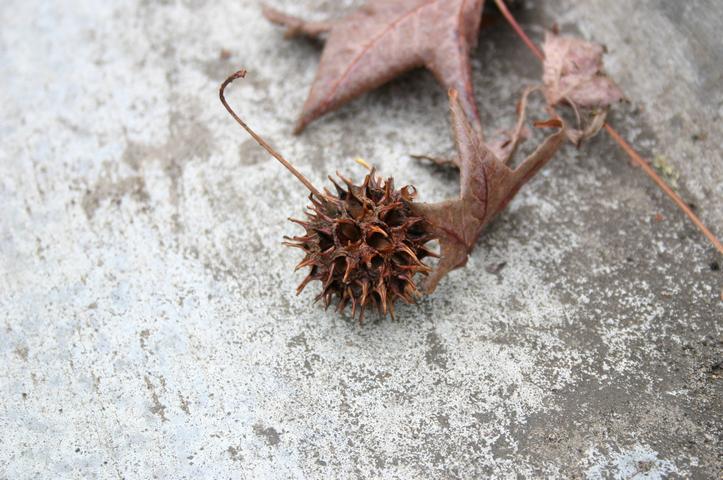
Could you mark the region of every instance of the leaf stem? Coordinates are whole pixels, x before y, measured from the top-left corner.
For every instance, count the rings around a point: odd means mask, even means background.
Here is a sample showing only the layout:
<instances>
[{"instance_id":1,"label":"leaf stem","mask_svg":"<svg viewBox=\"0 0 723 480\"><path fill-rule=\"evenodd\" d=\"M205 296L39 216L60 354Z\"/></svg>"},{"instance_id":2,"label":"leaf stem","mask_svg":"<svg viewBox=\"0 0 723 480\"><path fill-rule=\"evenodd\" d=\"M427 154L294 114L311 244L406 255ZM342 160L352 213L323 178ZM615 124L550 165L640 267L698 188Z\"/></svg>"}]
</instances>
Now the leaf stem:
<instances>
[{"instance_id":1,"label":"leaf stem","mask_svg":"<svg viewBox=\"0 0 723 480\"><path fill-rule=\"evenodd\" d=\"M277 151L272 147L260 136L249 127L235 112L228 104L224 95L226 87L235 80L239 78L244 78L246 74L246 70L242 69L231 75L221 84L219 91L219 97L222 104L239 125L245 129L259 145L275 158L285 167L314 195L320 199L325 199L324 195L319 192L311 182Z\"/></svg>"},{"instance_id":2,"label":"leaf stem","mask_svg":"<svg viewBox=\"0 0 723 480\"><path fill-rule=\"evenodd\" d=\"M634 163L641 167L645 174L649 176L657 185L678 207L713 245L717 249L719 253L723 254L723 245L709 229L704 225L700 219L690 208L684 201L655 171L636 151L609 123L605 123L604 128L609 135L625 152ZM503 0L495 0L496 5L502 14L525 44L540 61L544 61L544 54L525 33L512 15Z\"/></svg>"}]
</instances>

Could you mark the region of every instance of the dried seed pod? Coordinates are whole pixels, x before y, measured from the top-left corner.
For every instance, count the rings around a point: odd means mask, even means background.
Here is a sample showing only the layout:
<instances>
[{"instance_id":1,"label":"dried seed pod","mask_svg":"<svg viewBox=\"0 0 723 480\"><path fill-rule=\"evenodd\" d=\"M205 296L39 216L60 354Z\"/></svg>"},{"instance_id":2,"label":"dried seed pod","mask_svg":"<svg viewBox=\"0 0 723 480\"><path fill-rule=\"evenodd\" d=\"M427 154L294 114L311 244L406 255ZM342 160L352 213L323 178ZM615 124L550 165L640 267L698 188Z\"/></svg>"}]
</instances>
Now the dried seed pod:
<instances>
[{"instance_id":1,"label":"dried seed pod","mask_svg":"<svg viewBox=\"0 0 723 480\"><path fill-rule=\"evenodd\" d=\"M336 299L339 312L351 304L352 317L359 313L360 323L368 306L375 307L381 314L394 316L394 304L399 299L406 303L413 303L419 292L414 280L416 273L427 275L432 269L423 263L422 258L437 255L424 245L434 238L431 226L420 216L414 213L412 205L416 190L408 185L396 191L392 177L385 181L377 177L373 168L360 186L339 175L345 188L330 178L336 190L334 194L325 189L323 194L289 162L243 122L225 100L224 89L235 79L244 77L246 72L241 70L228 78L221 86L219 94L221 102L236 121L264 148L298 178L311 193L310 200L312 204L306 211L307 220L291 220L305 228L305 235L285 239L286 245L302 249L306 255L296 269L310 267L310 272L297 289L297 295L312 281L319 280L323 289L317 296L316 301L323 299L326 308Z\"/></svg>"},{"instance_id":2,"label":"dried seed pod","mask_svg":"<svg viewBox=\"0 0 723 480\"><path fill-rule=\"evenodd\" d=\"M306 230L304 235L287 239L286 245L301 248L306 255L297 268L310 267L309 273L296 290L300 294L310 281L318 280L323 287L316 300L323 300L327 308L336 297L339 312L351 303L352 317L358 310L362 321L366 308L373 306L383 315L394 315L394 305L397 299L410 305L419 293L413 277L418 273L426 275L431 269L421 261L428 256L437 256L424 245L433 238L430 228L423 218L413 213L411 206L416 190L408 186L395 190L392 177L383 182L372 169L360 186L341 176L344 188L330 178L336 189L336 195L326 191L320 200L310 196L312 203L307 212L307 221L293 220Z\"/></svg>"}]
</instances>

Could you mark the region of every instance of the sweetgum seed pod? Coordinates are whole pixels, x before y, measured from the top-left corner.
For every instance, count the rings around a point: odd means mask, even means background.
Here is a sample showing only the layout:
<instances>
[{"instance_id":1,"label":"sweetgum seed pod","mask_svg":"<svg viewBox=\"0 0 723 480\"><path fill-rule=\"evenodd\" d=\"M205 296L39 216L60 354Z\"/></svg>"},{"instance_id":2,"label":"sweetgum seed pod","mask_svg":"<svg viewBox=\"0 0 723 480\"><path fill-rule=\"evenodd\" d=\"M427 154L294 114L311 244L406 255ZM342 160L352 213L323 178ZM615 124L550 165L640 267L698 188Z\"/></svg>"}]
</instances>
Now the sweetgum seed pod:
<instances>
[{"instance_id":1,"label":"sweetgum seed pod","mask_svg":"<svg viewBox=\"0 0 723 480\"><path fill-rule=\"evenodd\" d=\"M222 83L219 93L221 102L234 119L265 149L292 173L310 192L311 205L306 212L307 220L290 219L305 229L305 235L285 238L285 245L302 249L306 254L295 270L308 267L309 273L296 290L300 294L311 281L320 281L322 288L315 301L322 300L327 308L336 300L338 311L342 312L350 305L353 318L359 313L360 323L369 307L375 308L382 315L394 315L394 305L398 299L410 305L420 293L414 281L415 274L427 275L432 269L421 261L426 257L437 255L424 245L435 237L430 226L423 217L415 214L412 205L416 190L410 186L395 190L393 179L382 180L371 170L361 185L356 185L350 180L338 175L346 187L341 186L330 177L337 193L320 191L288 161L242 121L228 104L224 96L225 88L234 80L245 76L246 70L239 70Z\"/></svg>"}]
</instances>

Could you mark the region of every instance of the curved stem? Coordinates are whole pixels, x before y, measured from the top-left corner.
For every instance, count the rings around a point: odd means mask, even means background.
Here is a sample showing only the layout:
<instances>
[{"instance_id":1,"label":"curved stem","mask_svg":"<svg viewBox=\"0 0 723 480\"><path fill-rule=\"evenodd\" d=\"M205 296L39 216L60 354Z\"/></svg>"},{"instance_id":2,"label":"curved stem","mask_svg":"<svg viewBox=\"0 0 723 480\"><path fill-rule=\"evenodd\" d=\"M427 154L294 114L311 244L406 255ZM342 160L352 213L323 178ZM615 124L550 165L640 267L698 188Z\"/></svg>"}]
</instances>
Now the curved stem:
<instances>
[{"instance_id":1,"label":"curved stem","mask_svg":"<svg viewBox=\"0 0 723 480\"><path fill-rule=\"evenodd\" d=\"M244 122L227 103L224 93L227 86L235 80L239 78L244 78L247 72L243 69L228 77L221 85L219 91L219 97L221 102L231 116L235 119L237 123L249 133L255 141L292 173L311 193L321 199L325 198L304 175L300 173L297 169Z\"/></svg>"},{"instance_id":2,"label":"curved stem","mask_svg":"<svg viewBox=\"0 0 723 480\"><path fill-rule=\"evenodd\" d=\"M609 123L605 123L604 127L609 136L621 147L632 161L639 166L678 207L713 245L719 253L723 254L723 245L709 229L704 225L700 219L688 206L683 200L655 171L635 150ZM544 61L544 54L525 33L510 12L505 4L504 0L495 0L496 5L505 18L521 39L540 61Z\"/></svg>"}]
</instances>

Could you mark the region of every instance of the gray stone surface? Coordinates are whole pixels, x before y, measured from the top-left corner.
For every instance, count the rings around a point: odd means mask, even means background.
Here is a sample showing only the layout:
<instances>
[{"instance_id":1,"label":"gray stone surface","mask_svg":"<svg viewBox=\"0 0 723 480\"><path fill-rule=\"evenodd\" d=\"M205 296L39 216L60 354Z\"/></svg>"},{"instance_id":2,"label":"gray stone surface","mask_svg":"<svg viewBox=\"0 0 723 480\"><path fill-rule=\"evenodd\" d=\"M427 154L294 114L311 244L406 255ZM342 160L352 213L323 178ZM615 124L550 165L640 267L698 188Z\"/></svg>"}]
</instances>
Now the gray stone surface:
<instances>
[{"instance_id":1,"label":"gray stone surface","mask_svg":"<svg viewBox=\"0 0 723 480\"><path fill-rule=\"evenodd\" d=\"M439 199L456 194L456 174L414 162L409 153L446 154L451 148L444 95L427 73L413 73L320 120L299 138L289 134L318 62L318 47L311 42L282 40L281 32L264 22L254 1L84 1L4 0L0 6L0 330L0 478L532 478L718 478L721 473L721 332L723 275L710 266L722 259L608 139L602 136L580 151L568 148L522 192L482 238L466 269L455 272L420 306L400 308L397 320L362 326L312 304L313 293L292 294L302 275L290 273L299 253L280 247L282 235L298 231L285 218L302 213L305 191L235 126L217 101L217 84L240 65L251 70L246 82L233 88L229 97L247 119L319 185L336 169L360 179L364 172L351 159L361 156L401 183L415 183L423 199ZM663 158L679 172L678 187L710 226L723 235L723 199L720 1L558 1L528 3L518 15L537 40L552 22L609 45L608 67L633 102L615 113L612 122L647 156ZM539 67L503 22L484 29L474 59L475 88L490 131L511 124L518 91L538 79ZM322 18L360 5L359 1L274 1L275 5Z\"/></svg>"}]
</instances>

